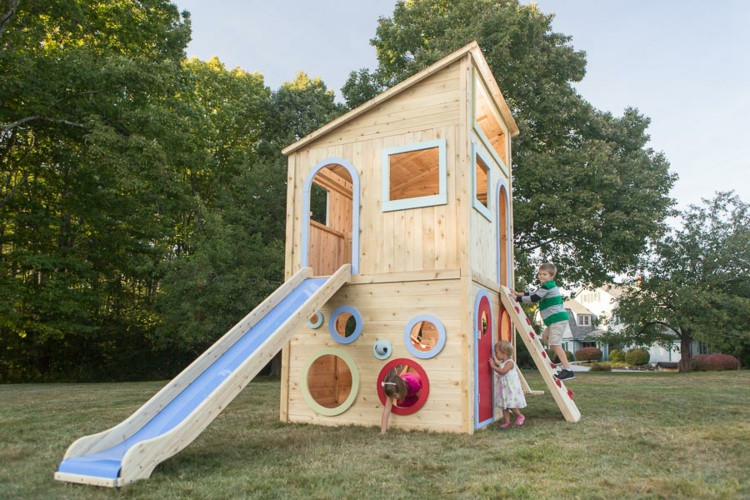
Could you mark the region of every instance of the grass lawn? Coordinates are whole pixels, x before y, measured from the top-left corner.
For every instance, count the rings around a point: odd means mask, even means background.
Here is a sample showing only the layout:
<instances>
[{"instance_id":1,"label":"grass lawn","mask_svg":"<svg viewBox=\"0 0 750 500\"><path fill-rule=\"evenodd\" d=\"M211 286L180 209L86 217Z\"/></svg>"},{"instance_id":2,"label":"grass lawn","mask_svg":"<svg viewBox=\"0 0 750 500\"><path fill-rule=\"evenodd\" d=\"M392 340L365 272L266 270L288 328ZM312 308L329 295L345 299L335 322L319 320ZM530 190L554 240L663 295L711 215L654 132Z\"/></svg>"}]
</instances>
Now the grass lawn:
<instances>
[{"instance_id":1,"label":"grass lawn","mask_svg":"<svg viewBox=\"0 0 750 500\"><path fill-rule=\"evenodd\" d=\"M197 440L177 455L158 466L150 478L119 490L57 482L52 477L68 446L78 437L107 429L123 420L163 386L165 382L100 384L0 385L0 499L176 498L514 498L602 498L750 498L750 371L671 373L579 373L569 385L584 418L578 424L565 423L550 394L528 397L525 426L502 431L494 424L472 436L391 430L381 438L378 426L334 428L278 422L279 382L260 380L252 382ZM544 386L537 373L525 373L532 388Z\"/></svg>"}]
</instances>

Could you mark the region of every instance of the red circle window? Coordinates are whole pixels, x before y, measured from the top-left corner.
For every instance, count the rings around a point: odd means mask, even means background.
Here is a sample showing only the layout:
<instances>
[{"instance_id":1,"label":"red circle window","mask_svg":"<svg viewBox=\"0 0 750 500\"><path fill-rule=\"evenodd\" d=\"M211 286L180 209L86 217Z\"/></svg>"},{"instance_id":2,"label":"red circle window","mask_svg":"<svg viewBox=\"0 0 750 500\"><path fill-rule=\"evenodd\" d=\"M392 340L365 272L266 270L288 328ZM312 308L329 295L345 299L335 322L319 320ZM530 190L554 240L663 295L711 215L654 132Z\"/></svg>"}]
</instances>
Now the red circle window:
<instances>
[{"instance_id":1,"label":"red circle window","mask_svg":"<svg viewBox=\"0 0 750 500\"><path fill-rule=\"evenodd\" d=\"M422 387L418 394L418 398L415 404L408 407L399 407L394 405L391 412L397 415L409 415L418 411L426 402L429 392L429 380L425 371L417 362L407 358L399 358L391 361L382 368L377 378L377 386L378 396L382 404L385 405L386 399L385 393L381 383L389 371L395 368L401 373L405 370L419 375L422 383Z\"/></svg>"}]
</instances>

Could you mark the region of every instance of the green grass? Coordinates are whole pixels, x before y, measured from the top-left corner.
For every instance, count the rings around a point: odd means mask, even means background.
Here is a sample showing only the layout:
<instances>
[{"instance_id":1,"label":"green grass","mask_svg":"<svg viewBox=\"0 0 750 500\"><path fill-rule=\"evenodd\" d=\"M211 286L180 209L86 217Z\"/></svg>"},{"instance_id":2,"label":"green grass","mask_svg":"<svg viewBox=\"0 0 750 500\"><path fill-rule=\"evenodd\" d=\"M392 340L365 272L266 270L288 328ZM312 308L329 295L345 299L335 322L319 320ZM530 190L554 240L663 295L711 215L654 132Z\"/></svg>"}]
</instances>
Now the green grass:
<instances>
[{"instance_id":1,"label":"green grass","mask_svg":"<svg viewBox=\"0 0 750 500\"><path fill-rule=\"evenodd\" d=\"M372 427L329 427L279 423L279 382L261 380L252 382L194 443L156 468L151 478L118 490L56 482L52 477L67 447L78 437L106 429L122 421L165 383L0 385L0 498L160 498L359 498L607 498L750 498L750 371L731 372L661 373L580 373L570 384L583 417L578 424L565 423L550 394L528 397L525 427L502 431L494 424L472 436L392 430L382 437L375 421ZM542 388L541 378L533 373L525 374L533 388Z\"/></svg>"}]
</instances>

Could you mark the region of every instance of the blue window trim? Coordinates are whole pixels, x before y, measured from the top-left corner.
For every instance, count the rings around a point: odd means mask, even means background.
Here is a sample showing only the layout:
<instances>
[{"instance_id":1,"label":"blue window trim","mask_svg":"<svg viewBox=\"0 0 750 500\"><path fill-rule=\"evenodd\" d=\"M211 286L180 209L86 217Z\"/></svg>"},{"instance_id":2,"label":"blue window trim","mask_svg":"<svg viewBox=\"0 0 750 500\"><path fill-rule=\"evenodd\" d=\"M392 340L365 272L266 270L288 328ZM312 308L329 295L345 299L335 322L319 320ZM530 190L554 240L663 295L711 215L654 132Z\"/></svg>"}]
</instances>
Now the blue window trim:
<instances>
[{"instance_id":1,"label":"blue window trim","mask_svg":"<svg viewBox=\"0 0 750 500\"><path fill-rule=\"evenodd\" d=\"M437 356L442 350L446 342L446 330L442 322L435 316L428 314L421 314L413 318L407 325L404 331L404 343L408 351L415 357L421 359L428 359ZM438 333L438 342L433 348L428 351L421 351L412 345L411 336L411 331L416 324L423 321L430 322L436 326Z\"/></svg>"},{"instance_id":2,"label":"blue window trim","mask_svg":"<svg viewBox=\"0 0 750 500\"><path fill-rule=\"evenodd\" d=\"M494 193L494 181L495 173L492 167L493 162L488 159L484 151L472 142L472 201L473 207L489 221L493 222L493 206L494 206L492 193ZM478 190L477 171L477 158L481 158L487 168L487 176L488 180L487 191L488 206L486 206L479 201L477 196Z\"/></svg>"},{"instance_id":3,"label":"blue window trim","mask_svg":"<svg viewBox=\"0 0 750 500\"><path fill-rule=\"evenodd\" d=\"M496 243L497 265L497 282L502 285L509 286L512 282L512 240L510 203L511 205L510 190L507 181L501 178L496 185L495 199L497 200L495 213L498 222ZM501 237L501 225L505 225L506 234L508 235L506 248L507 262L506 274L508 278L508 283L501 283ZM506 220L502 220L500 216L500 211L501 207L499 205L500 195L503 190L505 191L505 206Z\"/></svg>"},{"instance_id":4,"label":"blue window trim","mask_svg":"<svg viewBox=\"0 0 750 500\"><path fill-rule=\"evenodd\" d=\"M502 172L507 176L510 175L507 166L492 146L489 140L482 129L480 125L476 122L474 122L473 129L482 144L493 160L499 167Z\"/></svg>"},{"instance_id":5,"label":"blue window trim","mask_svg":"<svg viewBox=\"0 0 750 500\"><path fill-rule=\"evenodd\" d=\"M471 114L472 128L477 135L484 146L506 176L510 176L510 172L508 167L495 150L477 120L476 112L478 92L477 86L481 86L483 95L491 102L489 90L481 80L477 71L473 69L472 74L472 84L470 88L471 92ZM501 126L507 138L509 132L506 128L505 124L501 119ZM491 104L500 117L501 115L493 103Z\"/></svg>"},{"instance_id":6,"label":"blue window trim","mask_svg":"<svg viewBox=\"0 0 750 500\"><path fill-rule=\"evenodd\" d=\"M362 332L363 328L363 322L361 314L354 308L350 306L341 306L332 312L329 321L329 331L332 338L337 342L341 344L349 344L358 339ZM339 334L336 330L336 323L339 315L349 312L355 319L356 323L355 331L349 337L345 337Z\"/></svg>"},{"instance_id":7,"label":"blue window trim","mask_svg":"<svg viewBox=\"0 0 750 500\"><path fill-rule=\"evenodd\" d=\"M352 254L351 256L352 274L359 274L360 220L360 179L356 168L349 162L343 158L329 157L317 163L310 172L307 177L303 189L301 251L301 267L309 267L309 242L310 220L310 198L311 188L315 175L322 169L333 164L339 165L345 168L351 176L353 188L352 199Z\"/></svg>"},{"instance_id":8,"label":"blue window trim","mask_svg":"<svg viewBox=\"0 0 750 500\"><path fill-rule=\"evenodd\" d=\"M441 205L447 204L447 163L446 142L445 138L429 141L383 149L382 154L382 208L383 212ZM439 194L399 200L390 200L390 155L435 148L439 149Z\"/></svg>"},{"instance_id":9,"label":"blue window trim","mask_svg":"<svg viewBox=\"0 0 750 500\"><path fill-rule=\"evenodd\" d=\"M495 315L489 293L485 290L480 290L475 297L473 326L474 346L474 356L475 360L474 365L474 394L479 395L479 343L476 338L476 333L479 328L478 321L480 304L483 297L487 298L490 308L490 315L493 319ZM475 422L475 429L479 429L495 421L494 416L481 422L479 420L479 406L480 402L478 398L475 398L475 406L474 410ZM492 393L493 401L492 406L494 410L494 375L491 381L493 385ZM494 333L490 331L492 341L491 352L494 350ZM488 360L482 360L486 363Z\"/></svg>"}]
</instances>

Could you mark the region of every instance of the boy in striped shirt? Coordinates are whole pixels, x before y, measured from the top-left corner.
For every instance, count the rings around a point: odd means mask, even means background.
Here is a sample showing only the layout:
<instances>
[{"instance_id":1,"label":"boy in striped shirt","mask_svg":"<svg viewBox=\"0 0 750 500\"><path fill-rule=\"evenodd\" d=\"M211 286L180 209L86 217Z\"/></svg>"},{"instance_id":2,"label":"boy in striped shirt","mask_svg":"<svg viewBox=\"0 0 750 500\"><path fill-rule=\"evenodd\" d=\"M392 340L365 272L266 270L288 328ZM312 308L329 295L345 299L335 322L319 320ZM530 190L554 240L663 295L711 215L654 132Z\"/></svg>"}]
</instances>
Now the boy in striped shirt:
<instances>
[{"instance_id":1,"label":"boy in striped shirt","mask_svg":"<svg viewBox=\"0 0 750 500\"><path fill-rule=\"evenodd\" d=\"M559 380L570 380L575 377L571 369L564 350L561 345L565 334L571 334L569 323L569 316L563 305L563 300L559 290L554 280L556 273L556 266L551 263L544 263L539 266L537 276L542 286L535 291L523 293L514 292L517 301L525 303L539 303L539 310L546 327L541 338L550 346L557 355L563 368L555 377Z\"/></svg>"}]
</instances>

